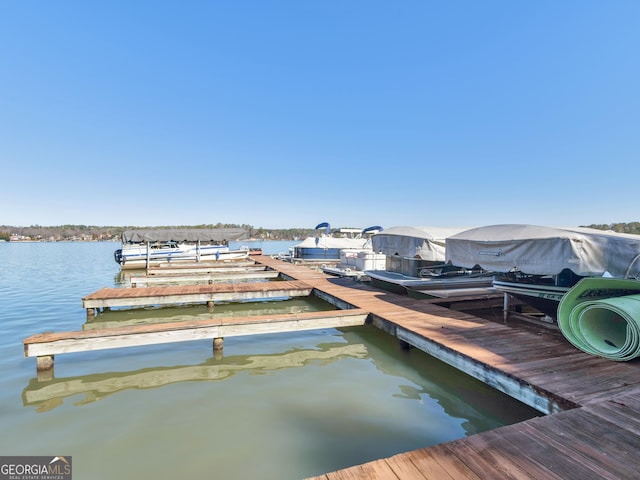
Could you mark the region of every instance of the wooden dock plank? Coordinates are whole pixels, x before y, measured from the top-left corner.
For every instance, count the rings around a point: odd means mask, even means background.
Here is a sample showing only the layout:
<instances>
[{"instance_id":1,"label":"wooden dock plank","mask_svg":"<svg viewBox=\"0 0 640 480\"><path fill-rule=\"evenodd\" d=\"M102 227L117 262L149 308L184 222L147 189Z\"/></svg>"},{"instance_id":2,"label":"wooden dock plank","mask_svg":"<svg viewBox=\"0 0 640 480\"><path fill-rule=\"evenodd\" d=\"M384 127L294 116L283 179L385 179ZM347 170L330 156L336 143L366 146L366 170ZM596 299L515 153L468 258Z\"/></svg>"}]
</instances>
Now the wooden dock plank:
<instances>
[{"instance_id":1,"label":"wooden dock plank","mask_svg":"<svg viewBox=\"0 0 640 480\"><path fill-rule=\"evenodd\" d=\"M613 424L618 428L622 428L628 430L640 438L640 388L632 389L632 393L628 393L587 405L582 409Z\"/></svg>"},{"instance_id":2,"label":"wooden dock plank","mask_svg":"<svg viewBox=\"0 0 640 480\"><path fill-rule=\"evenodd\" d=\"M124 307L155 305L168 305L182 303L204 303L210 301L238 301L263 298L274 298L294 296L308 296L313 288L307 283L300 281L279 281L271 282L232 283L203 285L160 286L141 288L104 288L86 296L82 300L83 308L101 308Z\"/></svg>"},{"instance_id":3,"label":"wooden dock plank","mask_svg":"<svg viewBox=\"0 0 640 480\"><path fill-rule=\"evenodd\" d=\"M199 274L223 272L232 272L249 271L257 269L262 269L266 268L257 264L252 260L237 260L232 262L203 262L176 264L162 264L155 266L151 266L145 270L147 275L184 275L190 273Z\"/></svg>"},{"instance_id":4,"label":"wooden dock plank","mask_svg":"<svg viewBox=\"0 0 640 480\"><path fill-rule=\"evenodd\" d=\"M553 462L557 470L565 475L561 478L606 478L610 479L637 478L637 459L631 459L629 453L637 450L639 438L624 428L620 429L580 408L567 412L556 414L519 425L512 426L514 430L522 430L527 435L549 446L548 462ZM558 452L552 452L553 448Z\"/></svg>"},{"instance_id":5,"label":"wooden dock plank","mask_svg":"<svg viewBox=\"0 0 640 480\"><path fill-rule=\"evenodd\" d=\"M321 479L343 480L364 479L362 478L381 480L397 480L399 478L393 470L385 460L377 460L372 462L359 465L340 470L334 474L320 476L314 478Z\"/></svg>"},{"instance_id":6,"label":"wooden dock plank","mask_svg":"<svg viewBox=\"0 0 640 480\"><path fill-rule=\"evenodd\" d=\"M280 272L269 270L260 270L262 271L221 273L198 275L189 274L181 276L176 275L158 276L139 276L130 278L130 283L132 287L146 287L153 284L157 286L164 285L185 284L218 283L233 281L248 281L278 279Z\"/></svg>"},{"instance_id":7,"label":"wooden dock plank","mask_svg":"<svg viewBox=\"0 0 640 480\"><path fill-rule=\"evenodd\" d=\"M476 480L482 478L475 473L452 451L443 447L438 448L439 447L420 449L391 457L394 460L393 465L400 459L405 457L415 465L425 478L430 479L442 479L447 480L450 478L454 480L463 478L465 479ZM398 477L401 478L413 478L411 477Z\"/></svg>"},{"instance_id":8,"label":"wooden dock plank","mask_svg":"<svg viewBox=\"0 0 640 480\"><path fill-rule=\"evenodd\" d=\"M368 313L361 310L341 310L325 312L304 312L295 314L224 318L145 325L68 332L36 334L23 340L25 357L49 356L58 354L135 346L178 342L202 339L285 332L364 325Z\"/></svg>"},{"instance_id":9,"label":"wooden dock plank","mask_svg":"<svg viewBox=\"0 0 640 480\"><path fill-rule=\"evenodd\" d=\"M241 291L264 291L274 289L307 289L311 286L301 281L285 281L272 283L262 282L255 282L251 284L238 284L228 283L212 285L191 285L177 286L151 287L143 289L125 288L103 288L82 298L84 300L99 300L115 298L131 298L157 296L187 295L191 294L214 293L221 293Z\"/></svg>"},{"instance_id":10,"label":"wooden dock plank","mask_svg":"<svg viewBox=\"0 0 640 480\"><path fill-rule=\"evenodd\" d=\"M540 480L548 478L545 471L534 464L524 466L513 453L503 451L488 435L480 434L452 443L440 445L439 448L445 451L449 451L451 455L456 457L472 471L474 475L483 478L493 478L521 480L540 479ZM457 475L456 478L468 478Z\"/></svg>"},{"instance_id":11,"label":"wooden dock plank","mask_svg":"<svg viewBox=\"0 0 640 480\"><path fill-rule=\"evenodd\" d=\"M387 466L396 476L392 478L401 479L426 480L432 478L451 478L447 475L443 475L444 471L441 469L438 470L438 477L435 476L436 468L422 469L414 463L411 460L406 454L401 454L382 460L385 461Z\"/></svg>"}]
</instances>

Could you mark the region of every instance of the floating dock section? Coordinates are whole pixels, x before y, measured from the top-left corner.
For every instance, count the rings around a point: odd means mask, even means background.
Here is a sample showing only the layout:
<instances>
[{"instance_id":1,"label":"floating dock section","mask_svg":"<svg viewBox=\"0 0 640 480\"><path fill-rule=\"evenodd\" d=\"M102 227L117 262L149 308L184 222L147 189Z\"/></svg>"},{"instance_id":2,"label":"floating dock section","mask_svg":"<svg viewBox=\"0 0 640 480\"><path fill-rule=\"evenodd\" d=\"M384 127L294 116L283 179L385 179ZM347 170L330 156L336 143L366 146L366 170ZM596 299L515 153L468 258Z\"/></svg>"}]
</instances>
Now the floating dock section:
<instances>
[{"instance_id":1,"label":"floating dock section","mask_svg":"<svg viewBox=\"0 0 640 480\"><path fill-rule=\"evenodd\" d=\"M187 303L204 303L212 307L215 302L235 302L290 297L301 297L310 295L313 287L303 281L282 281L280 282L258 282L227 284L194 285L136 288L104 288L83 298L82 303L89 316L95 314L96 309L123 307L140 307L158 305L175 305Z\"/></svg>"},{"instance_id":2,"label":"floating dock section","mask_svg":"<svg viewBox=\"0 0 640 480\"><path fill-rule=\"evenodd\" d=\"M223 337L290 332L325 328L335 328L364 325L368 314L362 310L354 309L323 312L306 312L296 314L230 318L168 323L56 333L45 333L31 336L23 341L26 357L37 357L37 368L42 371L53 367L54 355L79 352L207 339L214 339L214 350L221 350Z\"/></svg>"}]
</instances>

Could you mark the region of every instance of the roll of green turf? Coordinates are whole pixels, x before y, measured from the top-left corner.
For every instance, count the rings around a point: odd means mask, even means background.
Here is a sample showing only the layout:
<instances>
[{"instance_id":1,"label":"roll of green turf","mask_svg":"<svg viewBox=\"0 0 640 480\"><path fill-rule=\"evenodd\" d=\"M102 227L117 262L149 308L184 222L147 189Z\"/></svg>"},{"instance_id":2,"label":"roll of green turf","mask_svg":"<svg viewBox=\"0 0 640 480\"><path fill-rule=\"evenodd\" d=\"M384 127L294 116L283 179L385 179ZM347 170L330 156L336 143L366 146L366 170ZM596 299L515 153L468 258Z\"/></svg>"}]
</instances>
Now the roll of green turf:
<instances>
[{"instance_id":1,"label":"roll of green turf","mask_svg":"<svg viewBox=\"0 0 640 480\"><path fill-rule=\"evenodd\" d=\"M608 278L585 278L574 286L562 299L558 308L558 324L562 333L570 343L587 353L617 361L628 361L640 356L640 281Z\"/></svg>"}]
</instances>

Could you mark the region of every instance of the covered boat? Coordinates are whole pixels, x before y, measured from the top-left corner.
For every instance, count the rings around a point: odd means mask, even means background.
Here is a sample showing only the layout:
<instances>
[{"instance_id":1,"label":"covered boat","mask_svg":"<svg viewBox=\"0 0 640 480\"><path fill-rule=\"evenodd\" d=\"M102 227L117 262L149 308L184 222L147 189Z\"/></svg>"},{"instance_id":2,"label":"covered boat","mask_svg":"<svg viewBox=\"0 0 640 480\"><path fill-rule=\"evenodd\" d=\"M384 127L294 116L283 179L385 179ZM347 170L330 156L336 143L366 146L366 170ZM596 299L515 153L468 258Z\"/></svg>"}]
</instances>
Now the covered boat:
<instances>
[{"instance_id":1,"label":"covered boat","mask_svg":"<svg viewBox=\"0 0 640 480\"><path fill-rule=\"evenodd\" d=\"M430 289L437 285L441 288L453 287L457 285L467 287L471 284L481 286L490 285L492 280L479 272L466 269L460 269L445 263L445 240L450 236L465 231L469 227L438 227L416 226L399 226L389 228L372 236L371 241L373 251L386 255L385 269L369 270L365 272L373 285L379 288L397 293L406 293L412 289ZM462 281L462 277L466 277L467 281Z\"/></svg>"},{"instance_id":2,"label":"covered boat","mask_svg":"<svg viewBox=\"0 0 640 480\"><path fill-rule=\"evenodd\" d=\"M446 239L446 261L454 265L470 268L478 267L496 273L494 285L497 289L511 294L553 318L556 318L558 303L571 287L584 277L636 278L640 272L640 236L580 227L551 227L523 224L502 224L475 228L463 231Z\"/></svg>"},{"instance_id":3,"label":"covered boat","mask_svg":"<svg viewBox=\"0 0 640 480\"><path fill-rule=\"evenodd\" d=\"M382 227L372 227L365 229L354 228L350 229L345 228L339 229L335 232L331 232L330 223L324 222L317 225L314 230L320 231L320 235L312 237L308 237L300 243L292 247L292 260L319 261L325 261L330 260L336 262L340 261L340 254L343 249L365 249L372 233Z\"/></svg>"},{"instance_id":4,"label":"covered boat","mask_svg":"<svg viewBox=\"0 0 640 480\"><path fill-rule=\"evenodd\" d=\"M371 241L373 250L391 257L414 259L442 263L445 259L445 239L469 228L470 227L441 227L419 226L399 226L386 229L372 236Z\"/></svg>"},{"instance_id":5,"label":"covered boat","mask_svg":"<svg viewBox=\"0 0 640 480\"><path fill-rule=\"evenodd\" d=\"M144 268L166 262L212 261L247 258L249 254L249 248L230 250L228 246L228 241L237 241L249 238L249 234L245 229L237 228L226 228L224 229L161 229L133 230L122 232L122 246L114 252L114 260L124 269L133 269Z\"/></svg>"},{"instance_id":6,"label":"covered boat","mask_svg":"<svg viewBox=\"0 0 640 480\"><path fill-rule=\"evenodd\" d=\"M322 271L330 275L341 277L349 277L357 279L366 279L365 270L385 269L385 264L386 256L380 253L374 252L371 243L371 238L370 234L374 234L383 231L382 226L373 226L362 230L358 238L364 238L367 240L361 248L344 248L339 251L339 263L335 265L331 263L326 264L322 266Z\"/></svg>"}]
</instances>

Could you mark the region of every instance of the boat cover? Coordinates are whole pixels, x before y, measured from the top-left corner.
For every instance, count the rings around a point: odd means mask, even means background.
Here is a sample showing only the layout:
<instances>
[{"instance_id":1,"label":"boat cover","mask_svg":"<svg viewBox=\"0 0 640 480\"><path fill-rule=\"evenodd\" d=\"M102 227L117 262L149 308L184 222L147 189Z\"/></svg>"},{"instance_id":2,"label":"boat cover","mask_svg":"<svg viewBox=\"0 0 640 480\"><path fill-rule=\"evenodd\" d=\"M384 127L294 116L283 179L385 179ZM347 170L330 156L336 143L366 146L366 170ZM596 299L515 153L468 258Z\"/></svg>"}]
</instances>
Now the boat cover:
<instances>
[{"instance_id":1,"label":"boat cover","mask_svg":"<svg viewBox=\"0 0 640 480\"><path fill-rule=\"evenodd\" d=\"M468 229L470 227L454 227L398 226L389 228L371 237L372 248L377 253L382 253L388 256L397 256L405 258L417 258L430 261L445 261L445 238Z\"/></svg>"},{"instance_id":2,"label":"boat cover","mask_svg":"<svg viewBox=\"0 0 640 480\"><path fill-rule=\"evenodd\" d=\"M626 278L637 275L640 270L640 236L580 227L550 227L521 224L503 224L474 228L449 237L446 241L446 260L454 265L469 268L478 265L486 270L497 272L507 272L516 269L526 274L539 275L556 275L566 268L581 276L612 276L618 278Z\"/></svg>"},{"instance_id":3,"label":"boat cover","mask_svg":"<svg viewBox=\"0 0 640 480\"><path fill-rule=\"evenodd\" d=\"M129 230L122 233L122 243L145 242L165 242L169 241L186 242L195 242L199 241L208 242L235 241L245 240L249 238L249 232L242 228L217 228L213 229L159 229Z\"/></svg>"},{"instance_id":4,"label":"boat cover","mask_svg":"<svg viewBox=\"0 0 640 480\"><path fill-rule=\"evenodd\" d=\"M338 249L364 249L368 239L363 238L332 237L323 235L318 237L308 237L300 243L295 245L295 248L309 248Z\"/></svg>"}]
</instances>

